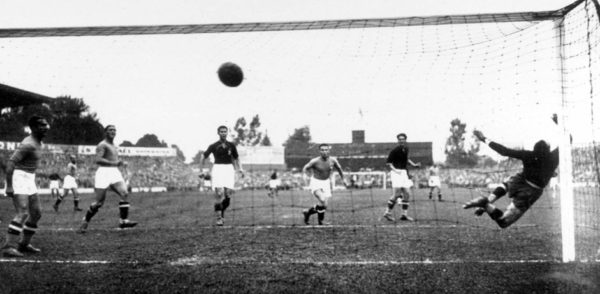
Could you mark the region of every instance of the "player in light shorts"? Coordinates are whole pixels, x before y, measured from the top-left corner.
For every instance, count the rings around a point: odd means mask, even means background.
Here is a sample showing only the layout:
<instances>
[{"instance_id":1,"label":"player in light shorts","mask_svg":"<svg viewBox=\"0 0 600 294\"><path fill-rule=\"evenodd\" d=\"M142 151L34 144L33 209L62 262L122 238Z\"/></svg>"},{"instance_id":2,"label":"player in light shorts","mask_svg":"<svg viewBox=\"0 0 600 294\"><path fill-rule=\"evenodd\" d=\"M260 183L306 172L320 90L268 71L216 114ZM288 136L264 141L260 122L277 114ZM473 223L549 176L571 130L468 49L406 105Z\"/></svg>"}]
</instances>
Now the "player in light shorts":
<instances>
[{"instance_id":1,"label":"player in light shorts","mask_svg":"<svg viewBox=\"0 0 600 294\"><path fill-rule=\"evenodd\" d=\"M269 191L267 195L270 197L273 197L278 195L279 186L281 185L281 182L279 178L276 170L274 170L270 177L270 178L268 186Z\"/></svg>"},{"instance_id":2,"label":"player in light shorts","mask_svg":"<svg viewBox=\"0 0 600 294\"><path fill-rule=\"evenodd\" d=\"M54 210L58 211L60 203L68 194L70 190L73 195L74 211L83 211L79 206L79 197L77 189L77 181L76 183L77 171L76 158L74 155L70 155L69 158L70 162L67 165L67 174L64 179L63 186L63 194L58 198L53 206Z\"/></svg>"},{"instance_id":3,"label":"player in light shorts","mask_svg":"<svg viewBox=\"0 0 600 294\"><path fill-rule=\"evenodd\" d=\"M32 246L30 242L38 227L38 222L41 217L41 204L37 193L37 189L35 179L35 173L41 158L42 141L50 127L46 119L34 115L29 120L28 124L32 134L24 139L10 158L6 165L6 196L11 198L16 211L14 218L9 223L5 242L1 249L3 257L23 257L25 253L39 253L41 250Z\"/></svg>"},{"instance_id":4,"label":"player in light shorts","mask_svg":"<svg viewBox=\"0 0 600 294\"><path fill-rule=\"evenodd\" d=\"M119 228L124 229L136 226L137 222L128 219L128 214L130 206L128 199L128 194L127 187L118 167L126 166L126 162L119 160L117 147L114 143L114 139L116 135L116 127L113 125L107 125L105 128L105 139L100 142L96 148L96 163L98 166L95 177L95 200L90 206L86 213L82 223L77 233L85 233L92 218L99 210L103 206L108 190L112 190L120 197L119 208Z\"/></svg>"},{"instance_id":5,"label":"player in light shorts","mask_svg":"<svg viewBox=\"0 0 600 294\"><path fill-rule=\"evenodd\" d=\"M49 177L50 182L49 183L49 187L52 199L58 199L60 196L60 176L55 172L53 172Z\"/></svg>"},{"instance_id":6,"label":"player in light shorts","mask_svg":"<svg viewBox=\"0 0 600 294\"><path fill-rule=\"evenodd\" d=\"M206 175L210 177L212 185L215 192L215 198L214 207L216 218L216 226L224 226L225 211L230 204L230 197L234 194L235 171L240 172L243 178L244 172L241 166L236 146L231 142L227 140L228 130L226 126L221 125L216 129L219 136L219 140L209 146L203 154L200 163L200 170L202 170L207 158L212 154L214 158L214 163L211 171ZM201 176L206 176L203 173Z\"/></svg>"},{"instance_id":7,"label":"player in light shorts","mask_svg":"<svg viewBox=\"0 0 600 294\"><path fill-rule=\"evenodd\" d=\"M412 181L409 177L407 168L409 164L413 167L420 167L420 163L414 163L408 158L409 150L407 143L407 135L403 133L397 134L398 145L389 153L386 164L390 170L390 176L392 183L393 194L388 201L386 210L383 217L389 221L396 221L391 212L398 201L398 199L401 199L402 207L402 215L399 220L408 221L414 221L414 219L408 216L407 213L409 207L410 189L413 185Z\"/></svg>"},{"instance_id":8,"label":"player in light shorts","mask_svg":"<svg viewBox=\"0 0 600 294\"><path fill-rule=\"evenodd\" d=\"M344 186L348 186L346 179L344 177L342 169L337 159L329 156L331 147L327 144L320 144L319 147L320 156L312 159L303 167L303 173L311 178L309 185L310 192L317 199L317 204L309 209L303 211L304 223L308 226L311 215L316 213L318 216L318 224L323 225L328 202L332 195L331 188L331 174L333 169L337 170L343 182Z\"/></svg>"},{"instance_id":9,"label":"player in light shorts","mask_svg":"<svg viewBox=\"0 0 600 294\"><path fill-rule=\"evenodd\" d=\"M332 184L330 179L322 180L318 179L314 177L310 177L309 189L314 196L324 201L325 201L332 197L332 192L331 188Z\"/></svg>"},{"instance_id":10,"label":"player in light shorts","mask_svg":"<svg viewBox=\"0 0 600 294\"><path fill-rule=\"evenodd\" d=\"M441 183L439 175L439 168L437 164L433 164L429 169L429 174L428 185L430 188L429 195L429 199L433 199L433 194L437 189L437 193L438 201L444 201L442 200L441 187Z\"/></svg>"}]
</instances>

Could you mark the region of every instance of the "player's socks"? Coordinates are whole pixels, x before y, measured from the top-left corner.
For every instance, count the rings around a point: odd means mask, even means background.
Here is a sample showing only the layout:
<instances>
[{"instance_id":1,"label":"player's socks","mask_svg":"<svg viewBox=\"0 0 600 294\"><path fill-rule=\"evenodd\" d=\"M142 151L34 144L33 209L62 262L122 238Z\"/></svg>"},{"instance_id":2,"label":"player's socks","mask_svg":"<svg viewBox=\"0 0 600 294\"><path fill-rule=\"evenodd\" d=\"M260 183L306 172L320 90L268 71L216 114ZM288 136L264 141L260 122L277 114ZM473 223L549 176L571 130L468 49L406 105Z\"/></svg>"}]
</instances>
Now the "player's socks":
<instances>
[{"instance_id":1,"label":"player's socks","mask_svg":"<svg viewBox=\"0 0 600 294\"><path fill-rule=\"evenodd\" d=\"M92 204L87 211L85 216L84 219L85 222L89 222L93 216L97 213L99 208L95 206Z\"/></svg>"},{"instance_id":2,"label":"player's socks","mask_svg":"<svg viewBox=\"0 0 600 294\"><path fill-rule=\"evenodd\" d=\"M29 245L31 240L37 229L37 225L35 224L30 223L26 222L23 228L22 233L22 237L19 246L22 247Z\"/></svg>"},{"instance_id":3,"label":"player's socks","mask_svg":"<svg viewBox=\"0 0 600 294\"><path fill-rule=\"evenodd\" d=\"M124 220L128 218L128 213L130 206L129 202L125 201L120 201L119 203L119 207L120 219Z\"/></svg>"},{"instance_id":4,"label":"player's socks","mask_svg":"<svg viewBox=\"0 0 600 294\"><path fill-rule=\"evenodd\" d=\"M225 197L221 203L221 217L224 217L225 210L229 207L230 203L230 197Z\"/></svg>"},{"instance_id":5,"label":"player's socks","mask_svg":"<svg viewBox=\"0 0 600 294\"><path fill-rule=\"evenodd\" d=\"M17 247L19 240L20 235L23 230L23 225L17 222L13 221L11 221L8 226L8 230L7 232L5 244L3 248L11 247L12 248L17 248Z\"/></svg>"},{"instance_id":6,"label":"player's socks","mask_svg":"<svg viewBox=\"0 0 600 294\"><path fill-rule=\"evenodd\" d=\"M323 224L324 216L325 218L326 207L322 205L316 205L315 208L317 212L318 218L318 222L321 226Z\"/></svg>"},{"instance_id":7,"label":"player's socks","mask_svg":"<svg viewBox=\"0 0 600 294\"><path fill-rule=\"evenodd\" d=\"M63 196L61 195L59 195L56 200L55 204L53 205L53 209L56 211L58 211L58 208L61 202L62 202Z\"/></svg>"},{"instance_id":8,"label":"player's socks","mask_svg":"<svg viewBox=\"0 0 600 294\"><path fill-rule=\"evenodd\" d=\"M314 206L310 208L309 208L307 212L309 216L313 214L317 213L317 208L318 206L316 205Z\"/></svg>"},{"instance_id":9,"label":"player's socks","mask_svg":"<svg viewBox=\"0 0 600 294\"><path fill-rule=\"evenodd\" d=\"M409 202L404 200L402 200L402 209L404 212L408 210L409 206Z\"/></svg>"}]
</instances>

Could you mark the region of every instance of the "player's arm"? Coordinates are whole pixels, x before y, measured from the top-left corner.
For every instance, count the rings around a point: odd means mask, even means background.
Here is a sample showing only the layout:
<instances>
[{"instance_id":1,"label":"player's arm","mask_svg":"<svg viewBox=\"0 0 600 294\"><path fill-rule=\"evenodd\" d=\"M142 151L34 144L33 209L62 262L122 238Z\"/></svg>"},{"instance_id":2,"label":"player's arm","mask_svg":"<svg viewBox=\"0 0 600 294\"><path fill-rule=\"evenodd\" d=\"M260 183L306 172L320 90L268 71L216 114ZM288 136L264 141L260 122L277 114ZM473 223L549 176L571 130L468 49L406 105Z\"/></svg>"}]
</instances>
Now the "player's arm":
<instances>
[{"instance_id":1,"label":"player's arm","mask_svg":"<svg viewBox=\"0 0 600 294\"><path fill-rule=\"evenodd\" d=\"M339 163L336 158L332 158L334 167L337 171L340 176L341 179L345 187L349 186L344 176L343 171L340 164Z\"/></svg>"},{"instance_id":2,"label":"player's arm","mask_svg":"<svg viewBox=\"0 0 600 294\"><path fill-rule=\"evenodd\" d=\"M232 155L231 153L232 158L232 162L236 171L240 172L242 175L242 176L244 175L244 171L241 165L241 163L239 159L239 154L238 154L236 146L232 144Z\"/></svg>"},{"instance_id":3,"label":"player's arm","mask_svg":"<svg viewBox=\"0 0 600 294\"><path fill-rule=\"evenodd\" d=\"M312 159L303 167L302 171L304 175L309 177L311 176L311 172L310 174L309 171L313 166L316 160L317 159Z\"/></svg>"},{"instance_id":4,"label":"player's arm","mask_svg":"<svg viewBox=\"0 0 600 294\"><path fill-rule=\"evenodd\" d=\"M421 163L414 163L412 160L408 159L408 163L413 167L420 167L421 165Z\"/></svg>"},{"instance_id":5,"label":"player's arm","mask_svg":"<svg viewBox=\"0 0 600 294\"><path fill-rule=\"evenodd\" d=\"M5 171L6 175L6 187L5 192L6 196L10 197L14 197L14 192L12 178L14 170L15 164L13 160L11 159L7 162Z\"/></svg>"},{"instance_id":6,"label":"player's arm","mask_svg":"<svg viewBox=\"0 0 600 294\"><path fill-rule=\"evenodd\" d=\"M497 152L499 154L503 156L512 157L512 158L521 159L525 156L525 152L521 150L517 150L509 148L506 147L500 144L490 140L480 131L478 130L474 130L473 133L477 139L486 144L493 150Z\"/></svg>"},{"instance_id":7,"label":"player's arm","mask_svg":"<svg viewBox=\"0 0 600 294\"><path fill-rule=\"evenodd\" d=\"M212 146L212 145L208 147L206 151L201 154L201 157L200 164L199 168L201 172L202 177L203 175L202 170L203 172L203 167L207 158L208 158L213 151ZM210 171L209 172L210 174Z\"/></svg>"}]
</instances>

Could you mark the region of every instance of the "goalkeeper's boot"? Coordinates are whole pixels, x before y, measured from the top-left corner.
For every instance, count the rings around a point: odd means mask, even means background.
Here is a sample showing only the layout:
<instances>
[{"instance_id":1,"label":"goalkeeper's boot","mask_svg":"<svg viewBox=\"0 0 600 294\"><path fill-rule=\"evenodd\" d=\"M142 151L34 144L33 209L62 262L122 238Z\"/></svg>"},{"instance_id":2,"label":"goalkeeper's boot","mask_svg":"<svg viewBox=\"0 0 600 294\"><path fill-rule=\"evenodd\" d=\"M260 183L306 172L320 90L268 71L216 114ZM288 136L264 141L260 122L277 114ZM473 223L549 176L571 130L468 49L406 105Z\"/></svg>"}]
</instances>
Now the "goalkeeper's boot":
<instances>
[{"instance_id":1,"label":"goalkeeper's boot","mask_svg":"<svg viewBox=\"0 0 600 294\"><path fill-rule=\"evenodd\" d=\"M218 226L223 226L224 224L224 220L222 218L218 218L220 219L217 219L216 224Z\"/></svg>"},{"instance_id":2,"label":"goalkeeper's boot","mask_svg":"<svg viewBox=\"0 0 600 294\"><path fill-rule=\"evenodd\" d=\"M480 207L484 208L489 202L488 198L483 196L478 197L464 204L462 208L467 209L475 207Z\"/></svg>"},{"instance_id":3,"label":"goalkeeper's boot","mask_svg":"<svg viewBox=\"0 0 600 294\"><path fill-rule=\"evenodd\" d=\"M121 228L122 229L135 227L138 223L134 221L131 221L127 219L123 220L120 220L119 228Z\"/></svg>"},{"instance_id":4,"label":"goalkeeper's boot","mask_svg":"<svg viewBox=\"0 0 600 294\"><path fill-rule=\"evenodd\" d=\"M310 215L308 212L309 211L304 211L302 212L303 216L304 224L307 225L309 225L309 221Z\"/></svg>"},{"instance_id":5,"label":"goalkeeper's boot","mask_svg":"<svg viewBox=\"0 0 600 294\"><path fill-rule=\"evenodd\" d=\"M395 220L395 219L391 213L389 212L388 212L384 214L383 217L384 218L389 221L394 222Z\"/></svg>"},{"instance_id":6,"label":"goalkeeper's boot","mask_svg":"<svg viewBox=\"0 0 600 294\"><path fill-rule=\"evenodd\" d=\"M400 218L401 221L408 221L413 222L416 221L412 218L406 215L402 215Z\"/></svg>"},{"instance_id":7,"label":"goalkeeper's boot","mask_svg":"<svg viewBox=\"0 0 600 294\"><path fill-rule=\"evenodd\" d=\"M479 207L475 209L474 213L476 216L480 216L484 214L486 211L486 209L481 207Z\"/></svg>"}]
</instances>

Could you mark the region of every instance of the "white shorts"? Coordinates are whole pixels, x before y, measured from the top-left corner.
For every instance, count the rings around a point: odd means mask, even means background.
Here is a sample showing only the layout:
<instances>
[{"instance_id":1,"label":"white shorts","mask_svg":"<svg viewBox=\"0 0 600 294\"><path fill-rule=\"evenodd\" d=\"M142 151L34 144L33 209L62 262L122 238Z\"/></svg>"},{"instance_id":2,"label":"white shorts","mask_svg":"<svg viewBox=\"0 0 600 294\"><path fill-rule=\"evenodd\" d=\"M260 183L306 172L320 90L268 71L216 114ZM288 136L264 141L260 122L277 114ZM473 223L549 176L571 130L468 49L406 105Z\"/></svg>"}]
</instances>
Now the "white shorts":
<instances>
[{"instance_id":1,"label":"white shorts","mask_svg":"<svg viewBox=\"0 0 600 294\"><path fill-rule=\"evenodd\" d=\"M331 187L331 182L329 179L325 180L322 180L311 177L309 187L312 194L314 195L316 191L320 190L323 192L322 195L323 197L328 198L332 196Z\"/></svg>"},{"instance_id":2,"label":"white shorts","mask_svg":"<svg viewBox=\"0 0 600 294\"><path fill-rule=\"evenodd\" d=\"M394 171L390 171L390 175L392 186L392 188L409 188L413 186L413 181L408 178L408 174L406 170L399 170L398 172Z\"/></svg>"},{"instance_id":3,"label":"white shorts","mask_svg":"<svg viewBox=\"0 0 600 294\"><path fill-rule=\"evenodd\" d=\"M439 187L441 186L441 182L439 176L430 176L428 182L429 187Z\"/></svg>"},{"instance_id":4,"label":"white shorts","mask_svg":"<svg viewBox=\"0 0 600 294\"><path fill-rule=\"evenodd\" d=\"M278 179L274 179L273 181L273 179L269 181L269 188L274 189L278 187L279 185L280 187L281 181Z\"/></svg>"},{"instance_id":5,"label":"white shorts","mask_svg":"<svg viewBox=\"0 0 600 294\"><path fill-rule=\"evenodd\" d=\"M49 185L49 189L59 189L60 187L59 185L59 181L57 180L51 180Z\"/></svg>"},{"instance_id":6,"label":"white shorts","mask_svg":"<svg viewBox=\"0 0 600 294\"><path fill-rule=\"evenodd\" d=\"M96 172L95 179L95 188L100 189L106 189L111 185L120 182L125 182L121 174L121 173L117 167L99 167Z\"/></svg>"},{"instance_id":7,"label":"white shorts","mask_svg":"<svg viewBox=\"0 0 600 294\"><path fill-rule=\"evenodd\" d=\"M234 168L232 164L214 164L211 173L212 177L211 179L213 188L225 188L234 189L234 183L235 173Z\"/></svg>"},{"instance_id":8,"label":"white shorts","mask_svg":"<svg viewBox=\"0 0 600 294\"><path fill-rule=\"evenodd\" d=\"M37 187L35 181L35 173L30 173L20 170L15 169L12 177L14 193L16 195L32 195L37 194Z\"/></svg>"},{"instance_id":9,"label":"white shorts","mask_svg":"<svg viewBox=\"0 0 600 294\"><path fill-rule=\"evenodd\" d=\"M69 175L68 175L64 177L63 189L75 189L77 188L77 184L75 179L73 176Z\"/></svg>"}]
</instances>

